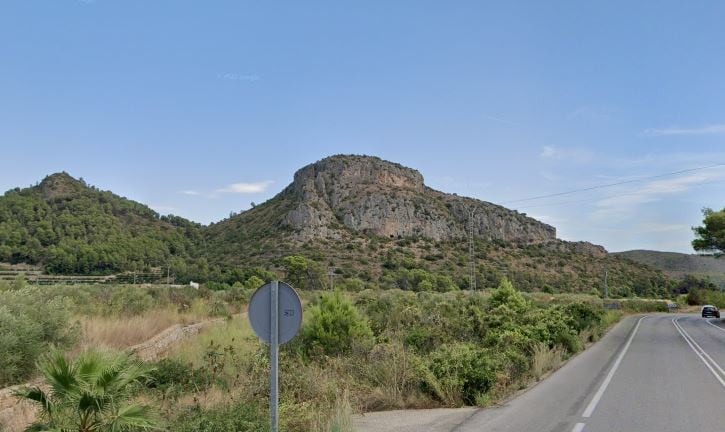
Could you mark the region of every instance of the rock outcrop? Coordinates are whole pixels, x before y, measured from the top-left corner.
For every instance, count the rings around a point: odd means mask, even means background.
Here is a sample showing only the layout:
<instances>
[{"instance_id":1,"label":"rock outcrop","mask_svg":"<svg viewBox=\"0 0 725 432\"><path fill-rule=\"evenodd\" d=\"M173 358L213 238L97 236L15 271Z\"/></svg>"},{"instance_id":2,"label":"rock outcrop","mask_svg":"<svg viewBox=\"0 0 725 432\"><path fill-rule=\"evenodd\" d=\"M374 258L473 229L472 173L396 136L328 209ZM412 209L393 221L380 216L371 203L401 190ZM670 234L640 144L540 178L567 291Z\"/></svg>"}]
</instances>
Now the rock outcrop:
<instances>
[{"instance_id":1,"label":"rock outcrop","mask_svg":"<svg viewBox=\"0 0 725 432\"><path fill-rule=\"evenodd\" d=\"M461 239L467 235L472 220L474 236L488 240L500 240L527 243L541 242L556 239L555 228L503 207L490 203L440 192L425 186L422 175L418 171L374 157L362 156L333 156L306 166L295 173L294 180L283 193L294 195L296 207L285 216L282 224L294 229L303 238L340 237L342 227L358 232L390 237L405 237L420 236L438 240Z\"/></svg>"}]
</instances>

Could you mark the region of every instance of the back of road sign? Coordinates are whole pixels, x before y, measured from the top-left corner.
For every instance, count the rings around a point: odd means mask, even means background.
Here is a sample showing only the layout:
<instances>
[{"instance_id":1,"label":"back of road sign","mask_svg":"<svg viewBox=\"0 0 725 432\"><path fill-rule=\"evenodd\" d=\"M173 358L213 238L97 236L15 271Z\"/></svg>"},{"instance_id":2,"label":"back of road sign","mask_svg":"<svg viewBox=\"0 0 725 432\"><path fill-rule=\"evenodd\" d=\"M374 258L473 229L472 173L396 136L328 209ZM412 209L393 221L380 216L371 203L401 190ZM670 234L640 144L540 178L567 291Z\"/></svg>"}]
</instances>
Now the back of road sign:
<instances>
[{"instance_id":1,"label":"back of road sign","mask_svg":"<svg viewBox=\"0 0 725 432\"><path fill-rule=\"evenodd\" d=\"M278 282L278 318L279 322L278 329L278 343L283 344L290 341L297 334L302 322L302 305L299 296L291 286L283 282ZM256 291L249 304L249 319L252 327L259 338L268 343L271 343L271 283L268 283Z\"/></svg>"}]
</instances>

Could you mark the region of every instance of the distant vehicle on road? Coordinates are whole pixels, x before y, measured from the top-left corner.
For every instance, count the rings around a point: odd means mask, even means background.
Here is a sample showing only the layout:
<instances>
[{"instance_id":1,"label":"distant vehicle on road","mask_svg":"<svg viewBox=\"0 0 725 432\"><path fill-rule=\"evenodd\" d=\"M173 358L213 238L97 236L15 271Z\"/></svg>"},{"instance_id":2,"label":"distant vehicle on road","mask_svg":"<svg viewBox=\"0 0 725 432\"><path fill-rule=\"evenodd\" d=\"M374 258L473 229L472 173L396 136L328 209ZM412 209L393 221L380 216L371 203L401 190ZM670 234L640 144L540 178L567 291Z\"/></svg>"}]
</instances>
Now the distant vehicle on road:
<instances>
[{"instance_id":1,"label":"distant vehicle on road","mask_svg":"<svg viewBox=\"0 0 725 432\"><path fill-rule=\"evenodd\" d=\"M712 317L720 318L720 314L719 310L716 306L710 305L706 305L702 307L702 309L701 314L703 318Z\"/></svg>"}]
</instances>

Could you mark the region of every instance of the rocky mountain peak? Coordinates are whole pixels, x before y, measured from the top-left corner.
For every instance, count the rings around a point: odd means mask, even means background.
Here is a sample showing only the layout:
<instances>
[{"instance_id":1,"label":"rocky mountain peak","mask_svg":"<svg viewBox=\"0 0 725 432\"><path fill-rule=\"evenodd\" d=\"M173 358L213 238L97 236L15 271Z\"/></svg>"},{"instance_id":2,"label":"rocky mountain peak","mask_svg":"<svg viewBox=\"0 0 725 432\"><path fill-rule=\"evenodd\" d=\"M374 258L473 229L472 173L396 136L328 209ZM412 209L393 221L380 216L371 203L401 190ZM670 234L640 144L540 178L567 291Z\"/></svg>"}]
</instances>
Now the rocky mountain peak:
<instances>
[{"instance_id":1,"label":"rocky mountain peak","mask_svg":"<svg viewBox=\"0 0 725 432\"><path fill-rule=\"evenodd\" d=\"M65 197L70 195L83 189L86 186L80 181L71 176L67 172L62 172L49 175L43 179L39 185L39 189L45 199L51 199Z\"/></svg>"},{"instance_id":2,"label":"rocky mountain peak","mask_svg":"<svg viewBox=\"0 0 725 432\"><path fill-rule=\"evenodd\" d=\"M293 185L296 191L304 191L313 184L320 191L324 193L327 186L335 184L350 189L375 185L379 187L386 187L419 191L424 190L423 176L416 170L372 156L342 155L335 155L303 167L295 173Z\"/></svg>"},{"instance_id":3,"label":"rocky mountain peak","mask_svg":"<svg viewBox=\"0 0 725 432\"><path fill-rule=\"evenodd\" d=\"M416 170L375 157L363 156L332 156L304 167L295 174L293 183L285 190L294 196L297 206L284 217L283 224L295 230L304 238L311 239L324 237L340 238L345 228L356 232L373 234L388 237L404 237L421 236L437 240L448 240L466 237L472 210L474 235L490 240L496 239L528 243L555 239L555 228L518 213L490 203L438 192L425 186L422 175Z\"/></svg>"}]
</instances>

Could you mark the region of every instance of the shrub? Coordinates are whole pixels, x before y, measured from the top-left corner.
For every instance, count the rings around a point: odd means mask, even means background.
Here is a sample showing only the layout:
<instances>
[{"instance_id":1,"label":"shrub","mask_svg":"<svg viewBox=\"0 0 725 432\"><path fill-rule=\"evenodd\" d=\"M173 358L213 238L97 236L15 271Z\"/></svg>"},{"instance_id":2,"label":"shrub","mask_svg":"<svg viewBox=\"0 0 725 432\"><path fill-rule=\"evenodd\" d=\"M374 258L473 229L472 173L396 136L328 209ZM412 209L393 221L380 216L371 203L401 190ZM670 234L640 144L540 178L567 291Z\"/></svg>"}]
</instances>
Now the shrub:
<instances>
[{"instance_id":1,"label":"shrub","mask_svg":"<svg viewBox=\"0 0 725 432\"><path fill-rule=\"evenodd\" d=\"M336 355L345 353L350 351L354 344L363 346L368 345L372 342L372 332L367 322L355 307L353 303L339 291L323 294L318 303L310 308L308 314L309 318L302 329L301 339L308 354L315 352L320 352L327 355Z\"/></svg>"},{"instance_id":2,"label":"shrub","mask_svg":"<svg viewBox=\"0 0 725 432\"><path fill-rule=\"evenodd\" d=\"M239 402L220 407L206 410L199 407L194 407L185 411L174 421L169 430L181 432L218 432L223 431L246 432L263 432L269 430L269 421L265 411L254 403Z\"/></svg>"},{"instance_id":3,"label":"shrub","mask_svg":"<svg viewBox=\"0 0 725 432\"><path fill-rule=\"evenodd\" d=\"M203 368L194 368L189 364L183 363L177 360L169 359L163 359L153 364L154 368L149 375L150 379L147 384L147 388L158 389L164 393L195 392L208 389L211 384L213 379L211 373L207 370Z\"/></svg>"},{"instance_id":4,"label":"shrub","mask_svg":"<svg viewBox=\"0 0 725 432\"><path fill-rule=\"evenodd\" d=\"M159 430L161 425L152 407L132 402L135 384L143 382L148 376L149 370L144 364L125 355L99 351L86 351L71 361L58 351L53 351L39 362L38 366L45 379L45 388L52 387L52 392L36 387L26 387L16 392L17 396L35 403L40 410L39 421L29 426L27 430L37 431L44 430L69 431L132 431Z\"/></svg>"},{"instance_id":5,"label":"shrub","mask_svg":"<svg viewBox=\"0 0 725 432\"><path fill-rule=\"evenodd\" d=\"M33 371L36 360L40 354L46 351L49 345L68 347L76 340L76 325L70 325L70 311L73 307L71 301L64 297L48 298L39 287L28 287L20 289L0 292L0 386L15 383L30 376Z\"/></svg>"},{"instance_id":6,"label":"shrub","mask_svg":"<svg viewBox=\"0 0 725 432\"><path fill-rule=\"evenodd\" d=\"M492 389L496 382L496 376L499 365L493 354L489 351L468 343L459 343L442 346L430 355L428 367L433 374L439 381L441 390L445 396L443 402L452 405L462 402L469 405L476 404L476 401Z\"/></svg>"},{"instance_id":7,"label":"shrub","mask_svg":"<svg viewBox=\"0 0 725 432\"><path fill-rule=\"evenodd\" d=\"M154 304L154 300L145 289L133 286L120 286L113 290L109 307L111 313L128 316L138 315L151 309Z\"/></svg>"},{"instance_id":8,"label":"shrub","mask_svg":"<svg viewBox=\"0 0 725 432\"><path fill-rule=\"evenodd\" d=\"M351 278L349 279L345 279L342 284L342 289L346 291L357 292L361 291L365 288L365 284L361 279L357 278Z\"/></svg>"},{"instance_id":9,"label":"shrub","mask_svg":"<svg viewBox=\"0 0 725 432\"><path fill-rule=\"evenodd\" d=\"M515 290L512 283L508 279L503 278L498 287L494 292L490 300L490 305L494 308L505 305L515 312L522 312L526 310L528 305L526 300L521 293Z\"/></svg>"},{"instance_id":10,"label":"shrub","mask_svg":"<svg viewBox=\"0 0 725 432\"><path fill-rule=\"evenodd\" d=\"M586 303L572 303L564 306L565 313L571 317L573 321L574 327L577 332L581 332L586 329L593 328L599 325L601 322L604 312L603 308Z\"/></svg>"},{"instance_id":11,"label":"shrub","mask_svg":"<svg viewBox=\"0 0 725 432\"><path fill-rule=\"evenodd\" d=\"M687 297L687 301L689 305L698 305L711 304L716 306L719 308L725 308L725 293L719 291L702 289L694 289L689 292Z\"/></svg>"},{"instance_id":12,"label":"shrub","mask_svg":"<svg viewBox=\"0 0 725 432\"><path fill-rule=\"evenodd\" d=\"M651 312L668 312L667 303L662 301L643 300L637 299L627 299L620 302L622 309L628 312L638 312L642 313Z\"/></svg>"}]
</instances>

